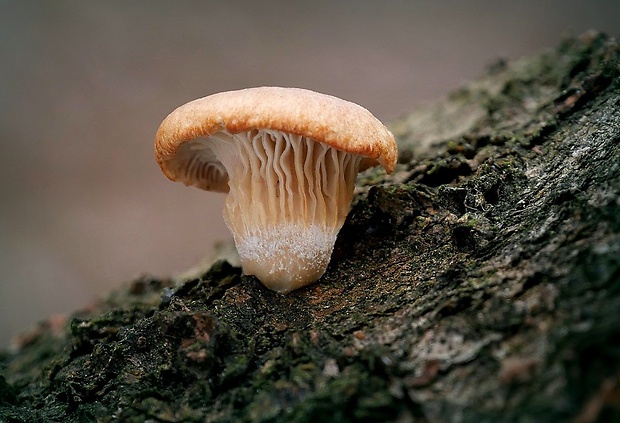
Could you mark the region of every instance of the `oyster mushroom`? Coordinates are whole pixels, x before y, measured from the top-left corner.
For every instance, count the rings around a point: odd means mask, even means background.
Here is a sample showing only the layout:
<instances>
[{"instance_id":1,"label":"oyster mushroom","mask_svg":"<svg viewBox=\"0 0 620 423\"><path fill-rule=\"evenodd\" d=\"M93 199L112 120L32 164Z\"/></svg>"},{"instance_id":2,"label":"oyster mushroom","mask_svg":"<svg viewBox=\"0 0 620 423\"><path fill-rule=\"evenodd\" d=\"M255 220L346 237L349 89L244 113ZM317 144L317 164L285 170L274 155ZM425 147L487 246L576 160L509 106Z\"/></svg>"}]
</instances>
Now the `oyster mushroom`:
<instances>
[{"instance_id":1,"label":"oyster mushroom","mask_svg":"<svg viewBox=\"0 0 620 423\"><path fill-rule=\"evenodd\" d=\"M156 136L155 147L156 159L163 172L169 179L210 191L229 192L225 202L224 218L234 237L244 273L255 276L270 289L285 293L309 284L320 278L327 268L337 235L349 211L356 176L360 169L380 164L390 173L396 165L397 149L393 134L364 107L335 97L299 88L259 87L214 94L188 103L177 108L161 123Z\"/></svg>"}]
</instances>

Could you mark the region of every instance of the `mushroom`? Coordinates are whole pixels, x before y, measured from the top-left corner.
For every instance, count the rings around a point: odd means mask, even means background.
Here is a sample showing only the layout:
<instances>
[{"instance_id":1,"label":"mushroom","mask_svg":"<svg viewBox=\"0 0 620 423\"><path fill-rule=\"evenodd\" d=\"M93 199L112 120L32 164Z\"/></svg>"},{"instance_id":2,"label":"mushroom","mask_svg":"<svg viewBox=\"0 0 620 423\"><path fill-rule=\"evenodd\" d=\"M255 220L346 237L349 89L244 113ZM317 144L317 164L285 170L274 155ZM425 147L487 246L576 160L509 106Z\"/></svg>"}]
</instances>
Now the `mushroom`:
<instances>
[{"instance_id":1,"label":"mushroom","mask_svg":"<svg viewBox=\"0 0 620 423\"><path fill-rule=\"evenodd\" d=\"M209 191L228 192L225 203L224 220L233 234L244 273L256 276L266 287L279 292L286 293L314 282L320 278L327 268L337 235L349 211L357 172L380 163L389 174L395 168L397 153L396 141L390 131L366 109L356 104L331 96L299 88L258 87L214 94L182 105L165 118L158 130L155 142L156 159L163 172L169 179Z\"/></svg>"}]
</instances>

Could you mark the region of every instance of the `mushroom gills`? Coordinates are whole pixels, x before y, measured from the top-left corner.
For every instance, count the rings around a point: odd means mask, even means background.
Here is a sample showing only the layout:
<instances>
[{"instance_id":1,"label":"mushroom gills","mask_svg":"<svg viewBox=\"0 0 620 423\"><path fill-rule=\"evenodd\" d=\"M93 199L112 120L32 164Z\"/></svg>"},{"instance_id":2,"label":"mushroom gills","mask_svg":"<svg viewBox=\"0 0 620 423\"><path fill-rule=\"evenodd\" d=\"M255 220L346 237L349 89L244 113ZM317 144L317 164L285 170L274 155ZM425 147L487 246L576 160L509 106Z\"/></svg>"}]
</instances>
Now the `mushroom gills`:
<instances>
[{"instance_id":1,"label":"mushroom gills","mask_svg":"<svg viewBox=\"0 0 620 423\"><path fill-rule=\"evenodd\" d=\"M306 137L272 130L254 130L235 134L221 132L191 142L201 144L195 148L208 148L222 164L229 176L229 193L226 199L224 214L225 222L233 234L244 272L255 276L270 289L285 293L314 282L322 276L328 265L336 238L349 210L355 182L362 156L340 151Z\"/></svg>"}]
</instances>

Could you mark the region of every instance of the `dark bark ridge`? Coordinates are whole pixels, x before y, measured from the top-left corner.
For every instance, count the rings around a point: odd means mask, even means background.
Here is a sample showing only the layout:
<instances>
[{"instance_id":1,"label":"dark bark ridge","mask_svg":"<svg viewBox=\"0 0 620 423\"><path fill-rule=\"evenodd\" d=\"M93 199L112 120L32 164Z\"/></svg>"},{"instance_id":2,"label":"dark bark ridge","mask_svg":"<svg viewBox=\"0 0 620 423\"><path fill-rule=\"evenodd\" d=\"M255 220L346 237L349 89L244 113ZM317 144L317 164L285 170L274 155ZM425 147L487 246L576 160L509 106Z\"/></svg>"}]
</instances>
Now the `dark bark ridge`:
<instances>
[{"instance_id":1,"label":"dark bark ridge","mask_svg":"<svg viewBox=\"0 0 620 423\"><path fill-rule=\"evenodd\" d=\"M151 421L155 422L412 421L607 421L620 419L620 92L620 49L616 39L590 32L541 55L513 63L498 62L483 76L439 103L413 113L392 125L401 149L400 164L392 176L370 170L360 176L354 206L340 234L328 270L319 283L286 296L273 293L223 260L198 277L173 286L170 281L144 277L94 306L71 316L64 325L50 319L19 340L17 351L0 353L0 422Z\"/></svg>"}]
</instances>

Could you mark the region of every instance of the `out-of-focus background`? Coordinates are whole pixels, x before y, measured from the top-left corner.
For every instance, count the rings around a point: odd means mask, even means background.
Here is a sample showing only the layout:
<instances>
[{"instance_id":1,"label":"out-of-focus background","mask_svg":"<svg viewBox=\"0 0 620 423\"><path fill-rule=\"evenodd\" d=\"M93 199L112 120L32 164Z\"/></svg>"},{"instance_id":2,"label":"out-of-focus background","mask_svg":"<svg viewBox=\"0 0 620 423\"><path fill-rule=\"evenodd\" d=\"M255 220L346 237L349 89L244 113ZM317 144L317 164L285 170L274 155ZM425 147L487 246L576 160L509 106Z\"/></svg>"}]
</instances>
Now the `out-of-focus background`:
<instances>
[{"instance_id":1,"label":"out-of-focus background","mask_svg":"<svg viewBox=\"0 0 620 423\"><path fill-rule=\"evenodd\" d=\"M215 241L230 238L220 216L224 197L171 183L162 175L153 158L153 136L161 120L175 107L192 99L220 91L260 85L298 86L332 94L362 104L387 122L483 73L485 67L500 58L513 59L552 47L565 36L597 28L617 37L620 29L620 1L557 0L508 2L488 0L458 1L374 1L358 0L196 1L0 0L0 349L9 345L9 338L50 314L72 312L112 289L144 273L166 276L188 269L210 254Z\"/></svg>"}]
</instances>

